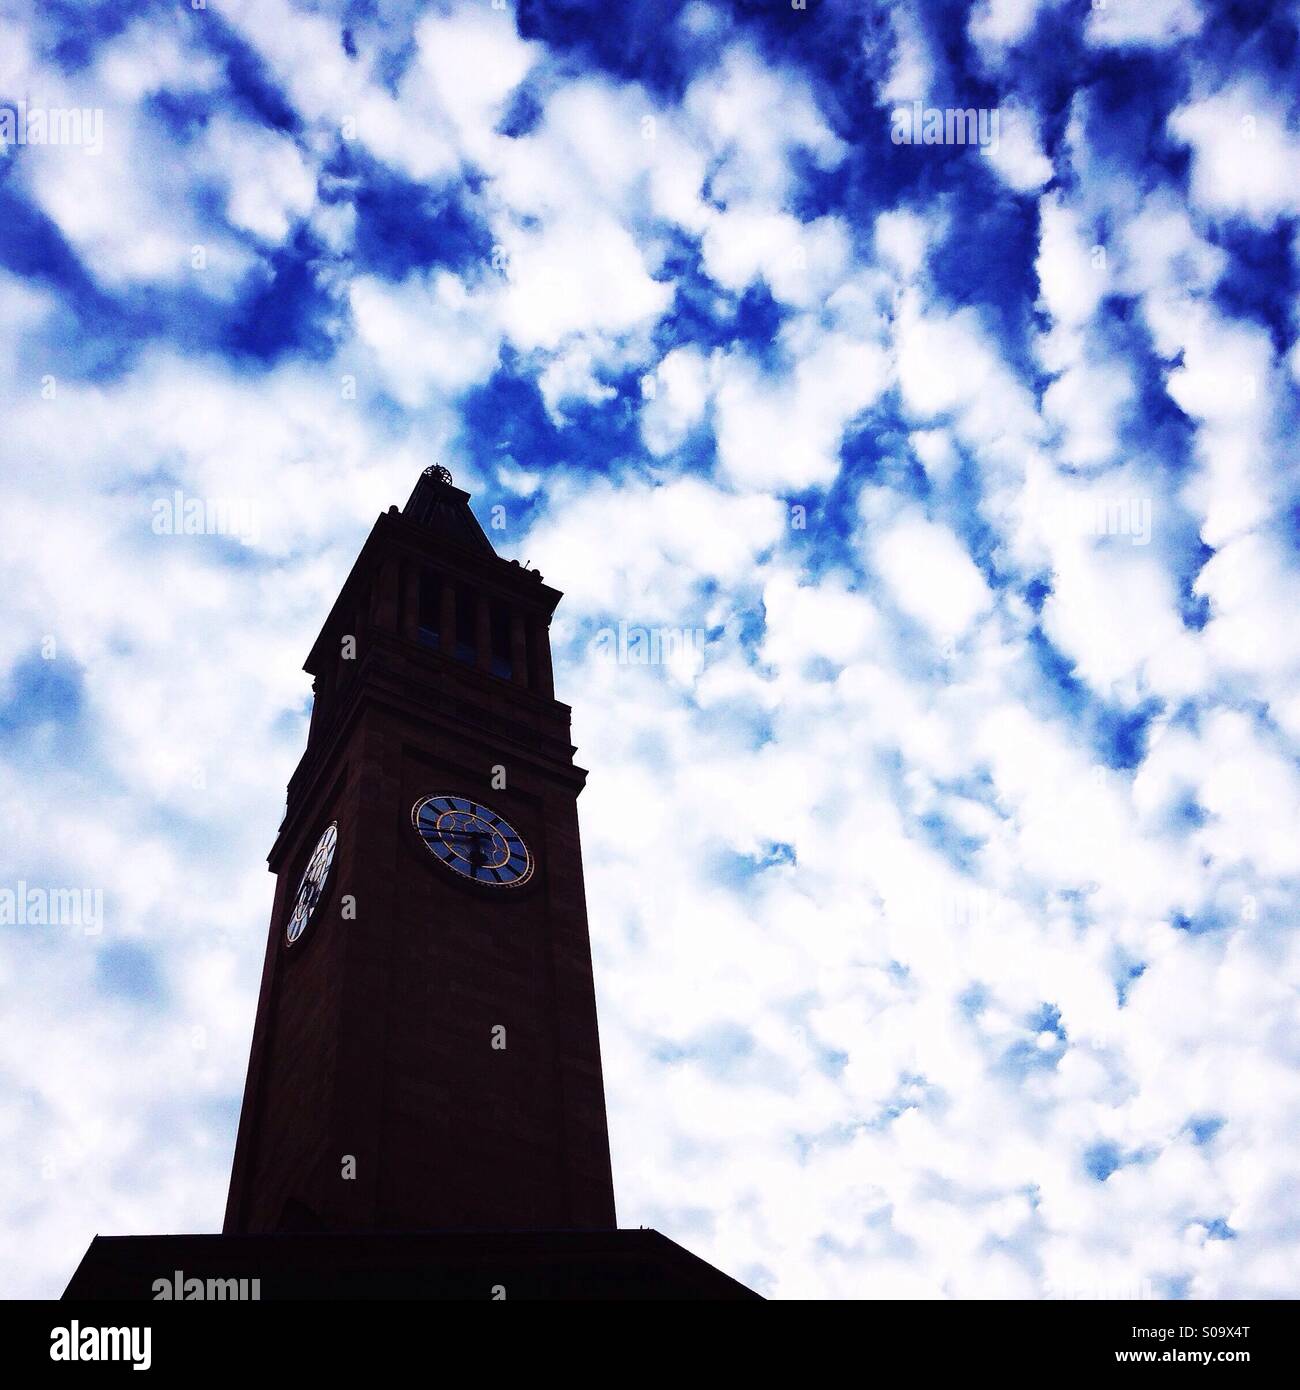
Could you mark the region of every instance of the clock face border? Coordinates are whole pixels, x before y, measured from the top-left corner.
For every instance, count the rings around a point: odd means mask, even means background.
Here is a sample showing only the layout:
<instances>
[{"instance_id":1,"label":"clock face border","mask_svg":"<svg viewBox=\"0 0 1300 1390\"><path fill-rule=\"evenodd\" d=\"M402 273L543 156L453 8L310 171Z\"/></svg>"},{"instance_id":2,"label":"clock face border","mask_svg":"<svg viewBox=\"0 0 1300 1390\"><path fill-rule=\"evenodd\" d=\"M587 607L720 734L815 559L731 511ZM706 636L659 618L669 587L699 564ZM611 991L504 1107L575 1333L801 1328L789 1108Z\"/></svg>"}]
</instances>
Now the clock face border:
<instances>
[{"instance_id":1,"label":"clock face border","mask_svg":"<svg viewBox=\"0 0 1300 1390\"><path fill-rule=\"evenodd\" d=\"M457 882L472 889L521 891L534 883L537 861L529 843L507 818L475 797L453 792L435 792L419 795L411 808L410 821L415 837L427 856L436 862ZM501 857L498 863L481 866L499 871L511 867L522 854L523 867L515 872L515 876L504 880L477 876L467 871L469 864L467 856L451 847L439 836L436 843L421 824L421 813L432 803L444 803L441 814L455 813L480 823L501 847L497 852Z\"/></svg>"},{"instance_id":2,"label":"clock face border","mask_svg":"<svg viewBox=\"0 0 1300 1390\"><path fill-rule=\"evenodd\" d=\"M332 820L322 831L313 848L295 890L284 934L286 949L301 943L311 927L326 896L326 891L331 881L338 852L339 837L337 820ZM301 898L315 870L315 897L308 908L296 933L292 935L293 926L298 917Z\"/></svg>"}]
</instances>

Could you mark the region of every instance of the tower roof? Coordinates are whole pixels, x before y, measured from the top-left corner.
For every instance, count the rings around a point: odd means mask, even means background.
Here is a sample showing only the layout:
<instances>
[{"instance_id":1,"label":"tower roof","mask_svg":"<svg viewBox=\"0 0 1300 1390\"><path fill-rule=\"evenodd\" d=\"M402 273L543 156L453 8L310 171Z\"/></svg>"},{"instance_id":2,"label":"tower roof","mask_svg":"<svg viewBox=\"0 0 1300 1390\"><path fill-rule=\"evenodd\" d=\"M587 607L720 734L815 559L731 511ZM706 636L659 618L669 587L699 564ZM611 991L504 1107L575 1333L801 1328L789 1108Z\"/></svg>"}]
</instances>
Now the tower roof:
<instances>
[{"instance_id":1,"label":"tower roof","mask_svg":"<svg viewBox=\"0 0 1300 1390\"><path fill-rule=\"evenodd\" d=\"M453 485L451 472L441 465L434 465L422 471L401 513L407 518L424 526L440 537L471 550L494 556L495 551L469 506L469 494Z\"/></svg>"},{"instance_id":2,"label":"tower roof","mask_svg":"<svg viewBox=\"0 0 1300 1390\"><path fill-rule=\"evenodd\" d=\"M400 514L395 504L379 515L336 599L303 667L314 675L333 659L329 651L340 631L350 631L370 613L373 586L390 584L381 571L396 558L449 574L453 585L528 609L548 619L563 595L545 584L541 572L499 555L470 508L470 493L454 486L448 469L435 464L422 472ZM396 621L397 607L387 616L390 624ZM389 598L401 608L395 593Z\"/></svg>"}]
</instances>

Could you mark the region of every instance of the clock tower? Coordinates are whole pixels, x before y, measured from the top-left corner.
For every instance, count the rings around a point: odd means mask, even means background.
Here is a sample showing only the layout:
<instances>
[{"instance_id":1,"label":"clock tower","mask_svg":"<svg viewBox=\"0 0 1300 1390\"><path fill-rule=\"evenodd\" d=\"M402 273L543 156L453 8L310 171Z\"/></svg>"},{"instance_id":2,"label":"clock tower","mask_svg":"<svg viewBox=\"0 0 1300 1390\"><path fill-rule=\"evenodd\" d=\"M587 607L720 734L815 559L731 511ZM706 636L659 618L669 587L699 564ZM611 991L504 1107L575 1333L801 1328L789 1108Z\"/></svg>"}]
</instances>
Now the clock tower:
<instances>
[{"instance_id":1,"label":"clock tower","mask_svg":"<svg viewBox=\"0 0 1300 1390\"><path fill-rule=\"evenodd\" d=\"M433 467L420 476L405 507L379 516L306 661L315 692L307 746L289 782L285 815L268 860L277 879L224 1228L230 1236L296 1231L611 1230L616 1226L577 812L586 773L573 762L569 710L553 693L548 627L561 595L533 571L498 556L445 468Z\"/></svg>"},{"instance_id":2,"label":"clock tower","mask_svg":"<svg viewBox=\"0 0 1300 1390\"><path fill-rule=\"evenodd\" d=\"M315 693L306 749L289 782L286 810L268 860L277 880L222 1235L96 1235L64 1292L67 1300L252 1299L752 1299L757 1295L653 1229L617 1229L576 804L587 774L573 762L569 708L554 698L548 629L560 595L535 572L497 555L447 470L435 466L422 474L404 508L379 515L305 662Z\"/></svg>"}]
</instances>

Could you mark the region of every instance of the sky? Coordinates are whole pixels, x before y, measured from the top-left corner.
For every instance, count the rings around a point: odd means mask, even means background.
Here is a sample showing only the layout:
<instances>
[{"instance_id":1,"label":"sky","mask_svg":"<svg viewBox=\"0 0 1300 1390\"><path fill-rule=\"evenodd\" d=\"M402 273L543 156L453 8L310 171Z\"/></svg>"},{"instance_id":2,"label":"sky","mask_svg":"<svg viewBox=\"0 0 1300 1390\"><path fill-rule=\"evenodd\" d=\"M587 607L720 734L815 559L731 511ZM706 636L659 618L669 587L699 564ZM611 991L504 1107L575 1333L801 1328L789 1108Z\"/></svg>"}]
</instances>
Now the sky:
<instances>
[{"instance_id":1,"label":"sky","mask_svg":"<svg viewBox=\"0 0 1300 1390\"><path fill-rule=\"evenodd\" d=\"M0 1294L57 1295L94 1234L220 1229L273 889L265 864L310 715L306 654L373 520L438 461L467 489L500 554L532 563L565 595L553 627L556 679L589 780L580 807L619 1224L653 1226L771 1298L1202 1298L1300 1295L1297 888L1300 883L1300 311L1300 14L1283 0L607 1L0 1Z\"/></svg>"}]
</instances>

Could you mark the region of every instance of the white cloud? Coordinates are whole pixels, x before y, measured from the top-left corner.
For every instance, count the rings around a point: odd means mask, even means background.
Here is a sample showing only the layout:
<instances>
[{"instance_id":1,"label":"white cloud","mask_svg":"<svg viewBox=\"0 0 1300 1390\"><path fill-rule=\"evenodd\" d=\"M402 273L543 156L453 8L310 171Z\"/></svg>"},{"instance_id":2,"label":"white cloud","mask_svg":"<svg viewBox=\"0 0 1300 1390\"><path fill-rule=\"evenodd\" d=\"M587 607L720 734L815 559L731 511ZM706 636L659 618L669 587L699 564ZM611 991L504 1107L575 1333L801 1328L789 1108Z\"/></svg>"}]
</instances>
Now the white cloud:
<instances>
[{"instance_id":1,"label":"white cloud","mask_svg":"<svg viewBox=\"0 0 1300 1390\"><path fill-rule=\"evenodd\" d=\"M960 637L991 606L991 595L982 576L954 534L946 528L916 517L906 517L893 524L882 536L867 535L868 556L889 584L893 600L909 615L921 623L939 641Z\"/></svg>"},{"instance_id":2,"label":"white cloud","mask_svg":"<svg viewBox=\"0 0 1300 1390\"><path fill-rule=\"evenodd\" d=\"M914 278L923 263L931 228L926 219L906 210L890 210L880 214L876 222L874 234L877 252L907 279Z\"/></svg>"},{"instance_id":3,"label":"white cloud","mask_svg":"<svg viewBox=\"0 0 1300 1390\"><path fill-rule=\"evenodd\" d=\"M431 85L439 103L452 119L462 139L471 150L483 142L498 121L506 97L520 84L539 53L538 46L520 38L510 12L487 7L446 15L430 15L421 20L416 30L421 74Z\"/></svg>"},{"instance_id":4,"label":"white cloud","mask_svg":"<svg viewBox=\"0 0 1300 1390\"><path fill-rule=\"evenodd\" d=\"M1244 79L1175 113L1169 131L1192 146L1192 194L1135 180L1094 137L1090 97L1073 97L1058 155L1065 190L1043 196L1034 369L1025 370L990 312L946 304L925 271L971 207L944 194L943 169L872 223L805 213L805 165L831 172L850 157L801 67L738 43L697 69L681 102L519 38L513 14L484 7L356 20L351 58L333 16L276 0L229 0L222 9L301 119L291 137L224 110L182 143L153 112L157 90L221 92L225 74L174 19L126 29L74 75L40 63L21 34L0 44L0 87L103 100L108 140L100 162L22 156L10 176L49 214L100 285L166 306L202 241L212 269L195 288L222 297L259 257L205 224L213 195L239 230L274 245L304 218L328 249L336 351L268 366L161 343L40 399L33 370L52 349L105 346L42 282L0 276L0 313L13 338L0 379L2 509L14 535L60 538L1 559L0 700L8 706L37 633L57 637L56 669L82 691L74 762L49 711L0 762L0 803L12 865L106 888L109 945L137 944L157 962L163 998L136 1006L98 983L95 944L13 941L0 966L15 1001L0 1062L33 1103L2 1108L10 1238L38 1254L10 1279L22 1292L56 1293L95 1229L205 1228L218 1220L242 1075L270 889L261 862L304 731L307 682L298 666L372 519L437 458L467 487L536 519L504 545L567 592L554 624L558 686L591 777L580 806L620 1210L778 1295L928 1297L1131 1291L1176 1276L1194 1297L1294 1293L1296 1198L1286 1170L1300 1094L1279 1039L1290 1024L1300 714L1296 571L1277 513L1288 493L1289 381L1266 332L1211 295L1232 255L1206 219L1241 214L1265 225L1294 207L1290 129ZM509 266L417 272L396 283L352 266L353 209L315 194L350 117L358 149L438 188L474 169L470 203ZM593 476L470 430L453 401L496 371L504 347L560 429L588 402L646 443ZM1118 428L1135 426L1135 383L1094 320L1110 291L1136 302L1191 448L1187 467L1119 456ZM154 536L150 506L175 487L256 504L260 531L248 542ZM1155 709L1136 768L1108 768L1098 728L1070 713L1027 637L1036 626L1060 653L1082 702L1098 710ZM588 643L593 629L622 620L708 634L702 650L655 666L621 665ZM973 7L968 28L990 82L1007 90L1005 59L1048 5L995 0ZM1086 20L1093 43L1155 45L1197 24L1182 7L1113 5ZM985 156L1007 187L1032 194L1051 174L1030 112ZM924 98L937 60L914 17L900 13L889 90ZM674 256L697 242L718 296L689 287L718 332L672 321ZM734 299L759 278L782 306L772 344L725 339ZM1152 503L1146 538L1061 523L1120 499ZM519 139L496 133L516 85L535 71L539 117ZM1216 550L1192 583L1211 611L1200 632L1180 617L1197 533ZM1144 1157L1098 1182L1082 1156L1103 1139ZM693 476L684 440L716 428L717 466ZM407 68L386 87L374 58L399 46L413 23ZM997 592L966 549L967 526L985 529ZM728 22L696 6L681 24L725 44ZM1188 1134L1193 1115L1224 1121L1211 1144ZM654 382L637 397L605 383L630 372ZM841 500L857 488L860 518L842 535ZM792 526L787 494L809 501L806 530ZM1240 1239L1206 1238L1220 1215Z\"/></svg>"},{"instance_id":5,"label":"white cloud","mask_svg":"<svg viewBox=\"0 0 1300 1390\"><path fill-rule=\"evenodd\" d=\"M611 218L601 216L585 226L570 220L554 222L542 232L515 228L501 234L507 255L510 292L502 301L501 316L504 329L517 346L556 348L569 333L595 331L609 333L624 332L661 313L671 300L672 286L652 280L635 240L624 227Z\"/></svg>"},{"instance_id":6,"label":"white cloud","mask_svg":"<svg viewBox=\"0 0 1300 1390\"><path fill-rule=\"evenodd\" d=\"M894 39L893 59L888 77L879 94L881 103L909 104L914 101L926 99L933 77L933 67L919 20L905 8L897 7L890 12L890 22Z\"/></svg>"},{"instance_id":7,"label":"white cloud","mask_svg":"<svg viewBox=\"0 0 1300 1390\"><path fill-rule=\"evenodd\" d=\"M1195 590L1210 601L1212 615L1203 635L1212 653L1230 670L1264 678L1276 697L1289 693L1290 683L1300 671L1300 630L1288 618L1300 602L1300 580L1292 562L1273 538L1248 532L1233 539L1211 556L1197 577Z\"/></svg>"},{"instance_id":8,"label":"white cloud","mask_svg":"<svg viewBox=\"0 0 1300 1390\"><path fill-rule=\"evenodd\" d=\"M1195 449L1200 466L1184 485L1183 497L1202 517L1201 534L1206 543L1217 547L1229 538L1264 521L1275 504L1269 475L1273 377L1272 348L1263 330L1223 320L1203 304L1188 305L1179 316L1173 308L1148 306L1155 313L1168 316L1162 327L1163 335L1180 344L1182 361L1169 375L1165 386L1172 400L1200 424Z\"/></svg>"},{"instance_id":9,"label":"white cloud","mask_svg":"<svg viewBox=\"0 0 1300 1390\"><path fill-rule=\"evenodd\" d=\"M1061 538L1053 552L1053 593L1044 607L1043 622L1049 637L1076 663L1076 674L1102 693L1121 688L1131 700L1147 681L1176 698L1194 694L1204 673L1196 664L1194 639L1183 629L1171 580L1157 555L1123 537L1102 540Z\"/></svg>"},{"instance_id":10,"label":"white cloud","mask_svg":"<svg viewBox=\"0 0 1300 1390\"><path fill-rule=\"evenodd\" d=\"M544 569L565 570L565 623L584 612L694 627L700 614L695 584L710 578L733 585L743 583L757 555L781 535L784 508L772 498L737 496L691 477L654 487L632 484L617 488L608 483L565 488L553 500L548 516L529 536L530 553ZM604 550L595 544L599 537L611 542L618 536L635 535L637 543Z\"/></svg>"},{"instance_id":11,"label":"white cloud","mask_svg":"<svg viewBox=\"0 0 1300 1390\"><path fill-rule=\"evenodd\" d=\"M1300 207L1300 141L1290 132L1284 112L1268 97L1243 80L1214 94L1177 108L1167 122L1174 137L1192 147L1191 199L1201 209L1213 215L1244 215L1262 226L1271 225L1279 216L1294 215Z\"/></svg>"},{"instance_id":12,"label":"white cloud","mask_svg":"<svg viewBox=\"0 0 1300 1390\"><path fill-rule=\"evenodd\" d=\"M1085 31L1089 42L1098 46L1127 47L1131 46L1164 47L1178 43L1199 33L1203 22L1202 14L1194 0L1145 0L1140 4L1124 3L1120 0L1116 3L1092 7L1088 12Z\"/></svg>"},{"instance_id":13,"label":"white cloud","mask_svg":"<svg viewBox=\"0 0 1300 1390\"><path fill-rule=\"evenodd\" d=\"M826 217L805 224L783 213L758 213L743 209L712 216L707 222L702 243L704 263L709 275L725 288L740 293L757 278L765 280L778 300L805 308L819 302L846 277L850 239L840 220Z\"/></svg>"},{"instance_id":14,"label":"white cloud","mask_svg":"<svg viewBox=\"0 0 1300 1390\"><path fill-rule=\"evenodd\" d=\"M290 138L264 128L241 122L218 120L210 123L204 137L204 152L210 170L226 183L228 191L226 209L230 222L269 242L284 241L294 220L309 212L315 201L316 177Z\"/></svg>"},{"instance_id":15,"label":"white cloud","mask_svg":"<svg viewBox=\"0 0 1300 1390\"><path fill-rule=\"evenodd\" d=\"M1008 436L1033 436L1040 429L1030 396L997 351L988 341L975 312L968 308L952 314L924 309L915 293L903 293L894 329L898 379L904 405L918 423L930 423L943 416L954 416L957 431L973 442L987 447Z\"/></svg>"},{"instance_id":16,"label":"white cloud","mask_svg":"<svg viewBox=\"0 0 1300 1390\"><path fill-rule=\"evenodd\" d=\"M820 168L834 168L848 151L823 120L806 86L789 74L769 67L743 46L734 46L725 52L717 72L696 78L687 91L684 104L687 114L706 134L721 164L711 172L714 196L727 204L736 200L780 207L792 178L789 156L795 150L805 150ZM772 120L772 113L780 111L780 120Z\"/></svg>"},{"instance_id":17,"label":"white cloud","mask_svg":"<svg viewBox=\"0 0 1300 1390\"><path fill-rule=\"evenodd\" d=\"M564 403L577 401L592 404L611 399L617 394L615 387L600 382L597 376L597 346L582 337L574 337L547 364L537 381L549 413L558 423L564 419Z\"/></svg>"},{"instance_id":18,"label":"white cloud","mask_svg":"<svg viewBox=\"0 0 1300 1390\"><path fill-rule=\"evenodd\" d=\"M1044 415L1062 431L1060 456L1063 461L1077 467L1085 468L1108 462L1114 455L1117 445L1117 428L1123 410L1131 403L1134 392L1130 375L1122 366L1112 363L1092 363L1077 360L1045 390L1042 405Z\"/></svg>"},{"instance_id":19,"label":"white cloud","mask_svg":"<svg viewBox=\"0 0 1300 1390\"><path fill-rule=\"evenodd\" d=\"M397 287L371 277L355 277L348 292L360 342L368 346L397 397L409 407L423 406L433 392L453 394L489 374L498 354L500 335L490 297L472 295L455 275L441 270L427 279L415 275Z\"/></svg>"},{"instance_id":20,"label":"white cloud","mask_svg":"<svg viewBox=\"0 0 1300 1390\"><path fill-rule=\"evenodd\" d=\"M1005 47L1022 39L1029 31L1040 9L1040 0L981 0L973 9L968 28L971 37L977 44L987 47Z\"/></svg>"},{"instance_id":21,"label":"white cloud","mask_svg":"<svg viewBox=\"0 0 1300 1390\"><path fill-rule=\"evenodd\" d=\"M1107 287L1102 268L1094 258L1076 212L1057 198L1048 197L1040 201L1041 234L1039 255L1036 264L1042 301L1057 322L1071 326L1081 325L1091 317Z\"/></svg>"},{"instance_id":22,"label":"white cloud","mask_svg":"<svg viewBox=\"0 0 1300 1390\"><path fill-rule=\"evenodd\" d=\"M653 374L654 394L642 407L641 426L647 447L655 454L662 455L679 446L688 432L703 420L710 399L712 374L711 362L698 350L690 345L674 349L665 355Z\"/></svg>"},{"instance_id":23,"label":"white cloud","mask_svg":"<svg viewBox=\"0 0 1300 1390\"><path fill-rule=\"evenodd\" d=\"M221 296L251 265L251 256L229 238L204 224L176 190L186 186L185 161L167 146L156 127L129 105L105 107L102 153L75 147L38 149L39 158L22 160L22 175L36 203L52 218L97 279L114 288L147 281L173 283L188 281L196 287ZM193 250L197 245L204 249L203 271L195 271ZM70 90L59 97L72 106L79 100Z\"/></svg>"},{"instance_id":24,"label":"white cloud","mask_svg":"<svg viewBox=\"0 0 1300 1390\"><path fill-rule=\"evenodd\" d=\"M1052 162L1044 155L1031 113L1022 106L1003 105L999 108L998 139L980 151L1009 186L1019 192L1028 192L1041 188L1054 174Z\"/></svg>"},{"instance_id":25,"label":"white cloud","mask_svg":"<svg viewBox=\"0 0 1300 1390\"><path fill-rule=\"evenodd\" d=\"M889 370L886 355L877 345L829 333L797 359L791 374L776 376L766 373L745 358L731 354L718 364L719 383L716 398L716 431L720 463L728 478L746 487L782 491L827 485L838 472L837 454L846 423L877 399L886 384Z\"/></svg>"}]
</instances>

